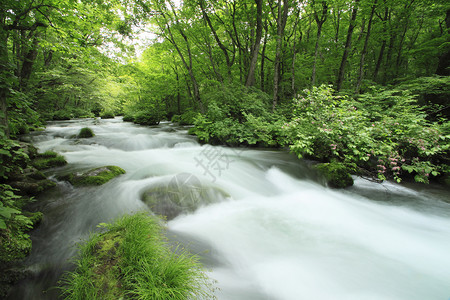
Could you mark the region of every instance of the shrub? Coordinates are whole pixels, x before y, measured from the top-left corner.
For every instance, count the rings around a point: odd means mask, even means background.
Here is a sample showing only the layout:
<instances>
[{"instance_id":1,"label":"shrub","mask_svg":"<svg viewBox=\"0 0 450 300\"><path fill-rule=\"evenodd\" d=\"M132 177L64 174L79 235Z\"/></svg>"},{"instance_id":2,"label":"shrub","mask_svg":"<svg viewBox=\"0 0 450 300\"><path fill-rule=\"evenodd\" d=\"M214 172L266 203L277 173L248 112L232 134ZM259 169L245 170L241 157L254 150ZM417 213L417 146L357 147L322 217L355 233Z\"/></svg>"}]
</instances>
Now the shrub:
<instances>
[{"instance_id":1,"label":"shrub","mask_svg":"<svg viewBox=\"0 0 450 300\"><path fill-rule=\"evenodd\" d=\"M173 115L171 119L171 122L174 123L179 123L181 119L181 115Z\"/></svg>"},{"instance_id":2,"label":"shrub","mask_svg":"<svg viewBox=\"0 0 450 300\"><path fill-rule=\"evenodd\" d=\"M133 122L135 118L136 117L132 114L130 114L126 113L126 115L125 113L122 120L125 122Z\"/></svg>"},{"instance_id":3,"label":"shrub","mask_svg":"<svg viewBox=\"0 0 450 300\"><path fill-rule=\"evenodd\" d=\"M398 181L406 175L404 171L411 173L417 182L428 182L429 176L436 176L445 171L448 160L449 136L445 134L445 123L441 125L428 122L425 115L415 103L415 99L405 91L378 89L369 94L365 94L356 101L346 96L339 96L333 95L333 90L327 86L320 86L309 90L305 90L303 95L295 99L293 118L290 122L286 122L282 128L287 134L291 150L300 157L306 156L326 162L333 159L344 162L357 165L371 172L381 180L391 177Z\"/></svg>"},{"instance_id":4,"label":"shrub","mask_svg":"<svg viewBox=\"0 0 450 300\"><path fill-rule=\"evenodd\" d=\"M90 138L95 136L95 135L92 129L87 127L81 129L78 135L78 138Z\"/></svg>"},{"instance_id":5,"label":"shrub","mask_svg":"<svg viewBox=\"0 0 450 300\"><path fill-rule=\"evenodd\" d=\"M101 119L111 119L115 117L114 113L110 111L104 111L106 112L102 112L100 115Z\"/></svg>"},{"instance_id":6,"label":"shrub","mask_svg":"<svg viewBox=\"0 0 450 300\"><path fill-rule=\"evenodd\" d=\"M213 299L210 290L211 285L200 264L197 256L192 255L182 248L170 246L162 233L162 228L157 218L142 212L131 216L127 215L110 224L99 224L106 230L101 233L93 234L86 243L81 244L75 270L65 274L61 282L63 293L66 299L123 299L121 298L162 300L169 299Z\"/></svg>"},{"instance_id":7,"label":"shrub","mask_svg":"<svg viewBox=\"0 0 450 300\"><path fill-rule=\"evenodd\" d=\"M160 113L155 109L150 109L152 110L141 111L135 114L134 123L142 125L158 125L160 122L162 118Z\"/></svg>"},{"instance_id":8,"label":"shrub","mask_svg":"<svg viewBox=\"0 0 450 300\"><path fill-rule=\"evenodd\" d=\"M179 121L178 121L180 125L193 125L195 120L195 118L198 114L198 112L190 111L184 113L180 116L179 117Z\"/></svg>"},{"instance_id":9,"label":"shrub","mask_svg":"<svg viewBox=\"0 0 450 300\"><path fill-rule=\"evenodd\" d=\"M53 120L70 120L72 117L71 113L69 111L61 110L55 112L52 117Z\"/></svg>"}]
</instances>

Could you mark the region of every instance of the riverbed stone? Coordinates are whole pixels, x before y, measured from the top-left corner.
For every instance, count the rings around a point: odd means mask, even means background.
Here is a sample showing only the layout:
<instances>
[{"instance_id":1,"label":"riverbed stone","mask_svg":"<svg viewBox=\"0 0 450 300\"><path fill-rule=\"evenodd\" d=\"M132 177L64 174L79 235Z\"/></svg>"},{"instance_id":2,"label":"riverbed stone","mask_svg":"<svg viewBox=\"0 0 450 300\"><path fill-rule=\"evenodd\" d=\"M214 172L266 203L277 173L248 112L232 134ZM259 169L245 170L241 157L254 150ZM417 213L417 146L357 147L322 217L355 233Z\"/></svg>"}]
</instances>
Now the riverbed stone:
<instances>
[{"instance_id":1,"label":"riverbed stone","mask_svg":"<svg viewBox=\"0 0 450 300\"><path fill-rule=\"evenodd\" d=\"M351 176L351 171L349 167L344 164L336 162L329 163L321 163L314 166L314 169L318 171L319 175L325 178L326 182L329 187L336 188L345 188L353 185L353 179Z\"/></svg>"},{"instance_id":2,"label":"riverbed stone","mask_svg":"<svg viewBox=\"0 0 450 300\"><path fill-rule=\"evenodd\" d=\"M85 172L81 172L73 173L66 175L60 177L59 179L69 181L73 185L77 186L90 185L101 185L122 174L127 173L122 168L115 166L104 166L102 167L96 168Z\"/></svg>"},{"instance_id":3,"label":"riverbed stone","mask_svg":"<svg viewBox=\"0 0 450 300\"><path fill-rule=\"evenodd\" d=\"M36 158L32 160L32 164L36 169L41 170L62 166L66 164L67 164L67 162L64 157L52 151L46 151L46 152L38 154Z\"/></svg>"},{"instance_id":4,"label":"riverbed stone","mask_svg":"<svg viewBox=\"0 0 450 300\"><path fill-rule=\"evenodd\" d=\"M164 217L168 220L174 219L174 218L183 213L193 212L200 207L220 200L229 197L227 193L217 187L204 185L195 176L185 173L176 175L169 183L155 186L149 188L144 191L141 196L142 201L156 214Z\"/></svg>"}]
</instances>

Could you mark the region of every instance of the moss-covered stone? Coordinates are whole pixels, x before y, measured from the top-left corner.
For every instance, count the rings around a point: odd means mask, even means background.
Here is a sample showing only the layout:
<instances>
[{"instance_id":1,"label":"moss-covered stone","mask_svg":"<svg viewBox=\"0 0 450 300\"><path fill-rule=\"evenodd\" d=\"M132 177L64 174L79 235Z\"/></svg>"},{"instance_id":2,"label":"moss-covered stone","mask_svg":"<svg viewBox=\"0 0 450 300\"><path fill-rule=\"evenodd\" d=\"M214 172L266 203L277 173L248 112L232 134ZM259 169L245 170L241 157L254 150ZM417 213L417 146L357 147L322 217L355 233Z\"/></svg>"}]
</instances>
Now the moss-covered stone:
<instances>
[{"instance_id":1,"label":"moss-covered stone","mask_svg":"<svg viewBox=\"0 0 450 300\"><path fill-rule=\"evenodd\" d=\"M37 157L32 161L32 165L38 170L42 170L54 167L62 166L66 164L67 164L67 162L64 157L52 151L47 151L45 152L37 155Z\"/></svg>"},{"instance_id":2,"label":"moss-covered stone","mask_svg":"<svg viewBox=\"0 0 450 300\"><path fill-rule=\"evenodd\" d=\"M202 185L200 181L194 177L189 177L183 173L176 176L168 185L154 186L144 191L141 196L142 201L156 214L163 216L168 220L170 220L183 213L193 212L200 207L230 196L216 187Z\"/></svg>"},{"instance_id":3,"label":"moss-covered stone","mask_svg":"<svg viewBox=\"0 0 450 300\"><path fill-rule=\"evenodd\" d=\"M88 127L86 127L81 129L78 135L78 138L90 138L95 136L95 135L92 129Z\"/></svg>"},{"instance_id":4,"label":"moss-covered stone","mask_svg":"<svg viewBox=\"0 0 450 300\"><path fill-rule=\"evenodd\" d=\"M13 181L9 183L13 188L18 189L18 194L23 195L35 196L47 190L56 186L55 182L52 181L47 179L41 180L34 180L30 178L29 178L24 177L21 181Z\"/></svg>"},{"instance_id":5,"label":"moss-covered stone","mask_svg":"<svg viewBox=\"0 0 450 300\"><path fill-rule=\"evenodd\" d=\"M125 172L122 168L115 166L105 166L90 170L86 172L79 173L75 173L67 175L60 177L61 180L67 180L72 184L77 186L84 185L101 185L122 174L125 174Z\"/></svg>"},{"instance_id":6,"label":"moss-covered stone","mask_svg":"<svg viewBox=\"0 0 450 300\"><path fill-rule=\"evenodd\" d=\"M348 187L353 185L353 179L350 174L352 169L341 163L333 162L331 163L323 163L315 165L314 167L319 173L321 175L325 178L328 186L334 188L343 188Z\"/></svg>"}]
</instances>

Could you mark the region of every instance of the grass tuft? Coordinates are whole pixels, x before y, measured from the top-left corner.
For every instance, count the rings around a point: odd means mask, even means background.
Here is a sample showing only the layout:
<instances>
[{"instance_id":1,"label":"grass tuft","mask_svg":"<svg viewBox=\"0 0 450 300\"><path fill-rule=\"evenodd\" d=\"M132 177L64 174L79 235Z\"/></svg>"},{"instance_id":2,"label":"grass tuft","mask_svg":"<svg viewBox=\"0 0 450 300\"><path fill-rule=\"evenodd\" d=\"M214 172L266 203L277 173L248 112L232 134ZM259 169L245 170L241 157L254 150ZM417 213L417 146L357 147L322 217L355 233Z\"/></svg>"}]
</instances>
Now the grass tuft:
<instances>
[{"instance_id":1,"label":"grass tuft","mask_svg":"<svg viewBox=\"0 0 450 300\"><path fill-rule=\"evenodd\" d=\"M171 299L213 299L211 282L199 261L198 256L191 254L180 246L173 249L166 240L160 220L143 212L132 215L127 215L110 224L101 224L107 230L102 233L93 234L88 241L80 245L79 256L75 262L77 267L75 271L66 273L61 282L64 299L119 299L123 298L164 300Z\"/></svg>"}]
</instances>

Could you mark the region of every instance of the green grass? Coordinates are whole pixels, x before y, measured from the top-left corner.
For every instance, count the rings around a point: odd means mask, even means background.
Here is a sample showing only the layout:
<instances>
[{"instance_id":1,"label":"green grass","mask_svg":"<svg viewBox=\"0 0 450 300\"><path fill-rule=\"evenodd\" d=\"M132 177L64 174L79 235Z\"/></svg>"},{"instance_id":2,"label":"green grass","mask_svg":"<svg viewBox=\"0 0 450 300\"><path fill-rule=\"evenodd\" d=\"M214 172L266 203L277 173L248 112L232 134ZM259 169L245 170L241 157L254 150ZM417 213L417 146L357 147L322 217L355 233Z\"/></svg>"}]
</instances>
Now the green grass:
<instances>
[{"instance_id":1,"label":"green grass","mask_svg":"<svg viewBox=\"0 0 450 300\"><path fill-rule=\"evenodd\" d=\"M143 212L133 215L127 215L110 224L101 224L107 231L92 235L88 241L80 245L79 256L76 261L76 270L66 274L61 282L64 299L153 299L157 300L178 299L213 299L211 283L197 257L179 246L174 248L169 245L164 235L160 220Z\"/></svg>"}]
</instances>

